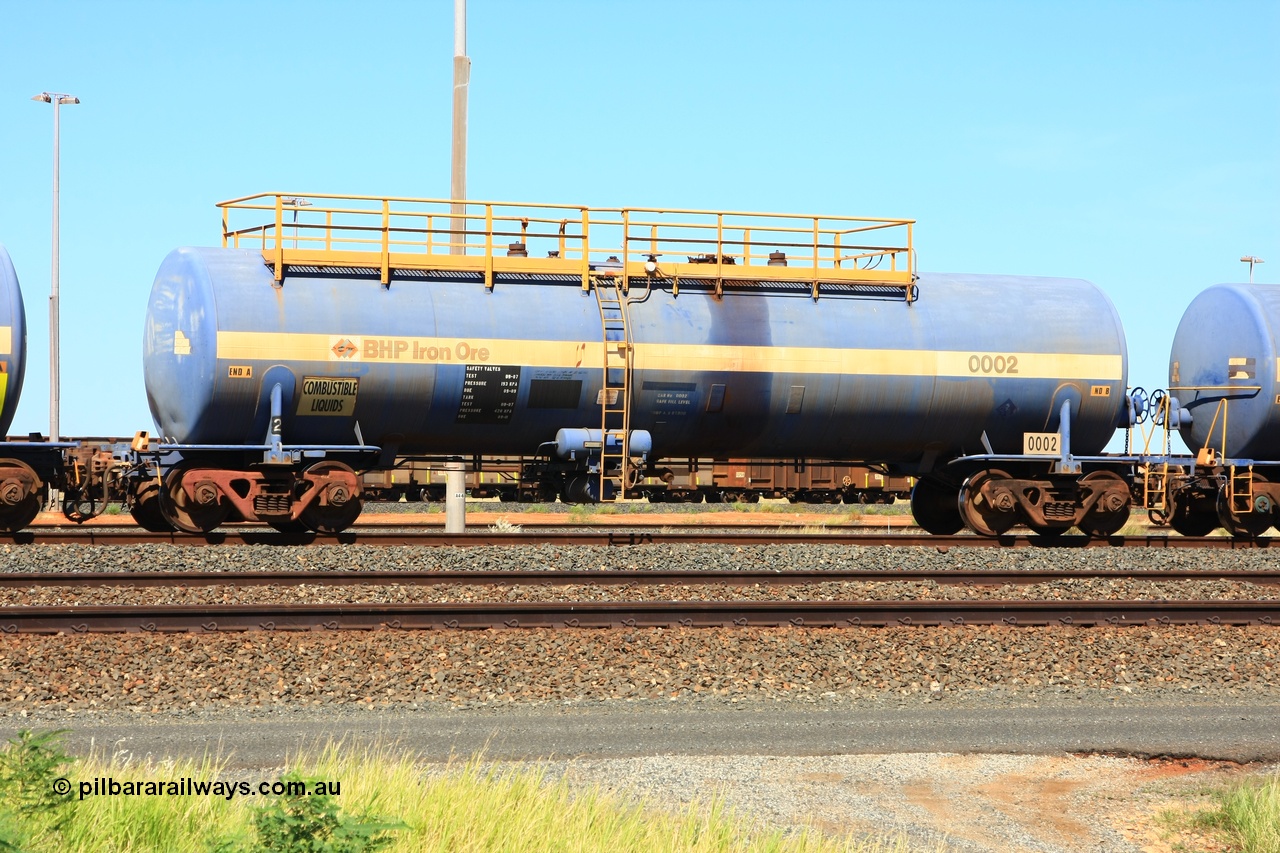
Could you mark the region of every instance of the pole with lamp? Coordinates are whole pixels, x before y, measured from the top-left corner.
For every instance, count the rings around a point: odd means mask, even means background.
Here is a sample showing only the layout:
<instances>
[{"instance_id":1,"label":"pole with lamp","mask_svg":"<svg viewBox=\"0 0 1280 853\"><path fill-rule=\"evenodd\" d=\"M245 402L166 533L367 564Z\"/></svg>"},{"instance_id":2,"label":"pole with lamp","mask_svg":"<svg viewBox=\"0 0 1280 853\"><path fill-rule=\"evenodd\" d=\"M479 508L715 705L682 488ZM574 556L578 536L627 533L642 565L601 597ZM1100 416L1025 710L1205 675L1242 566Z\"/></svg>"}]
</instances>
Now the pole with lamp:
<instances>
[{"instance_id":1,"label":"pole with lamp","mask_svg":"<svg viewBox=\"0 0 1280 853\"><path fill-rule=\"evenodd\" d=\"M1249 264L1249 283L1253 284L1253 278L1254 266L1266 262L1262 259L1251 255L1247 255L1240 258L1241 262Z\"/></svg>"},{"instance_id":2,"label":"pole with lamp","mask_svg":"<svg viewBox=\"0 0 1280 853\"><path fill-rule=\"evenodd\" d=\"M281 199L281 205L293 208L292 216L294 249L298 248L298 212L300 207L312 206L312 202L304 198L296 197L286 197ZM280 235L280 239L283 240L283 235Z\"/></svg>"},{"instance_id":3,"label":"pole with lamp","mask_svg":"<svg viewBox=\"0 0 1280 853\"><path fill-rule=\"evenodd\" d=\"M60 212L59 207L60 185L59 167L60 155L60 106L64 104L80 104L80 99L67 93L43 92L32 97L34 101L53 104L53 156L51 288L49 306L50 340L50 413L49 440L56 443L60 440L60 428L59 419L60 397L59 329L60 321L59 286L59 263L60 257L59 234ZM50 500L56 504L56 495L51 493Z\"/></svg>"},{"instance_id":4,"label":"pole with lamp","mask_svg":"<svg viewBox=\"0 0 1280 853\"><path fill-rule=\"evenodd\" d=\"M466 0L455 0L455 19L451 183L451 254L465 254L465 229L467 98L469 81L470 61L466 54L465 23ZM465 478L464 463L460 460L449 460L444 463L446 483L446 533L461 533L465 528Z\"/></svg>"}]
</instances>

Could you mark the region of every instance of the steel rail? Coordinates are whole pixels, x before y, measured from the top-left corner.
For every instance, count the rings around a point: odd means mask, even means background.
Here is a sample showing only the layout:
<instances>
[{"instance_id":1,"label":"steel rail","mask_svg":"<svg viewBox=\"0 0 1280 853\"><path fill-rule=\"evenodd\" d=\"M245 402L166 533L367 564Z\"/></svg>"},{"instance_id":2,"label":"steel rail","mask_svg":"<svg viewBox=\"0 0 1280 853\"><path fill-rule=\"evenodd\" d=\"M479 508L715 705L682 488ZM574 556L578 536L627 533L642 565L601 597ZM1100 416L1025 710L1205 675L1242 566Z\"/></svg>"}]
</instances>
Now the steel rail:
<instances>
[{"instance_id":1,"label":"steel rail","mask_svg":"<svg viewBox=\"0 0 1280 853\"><path fill-rule=\"evenodd\" d=\"M1280 625L1280 600L1226 601L1067 601L970 601L722 602L661 601L653 602L310 604L24 607L0 607L0 634L44 634L290 631L623 628L709 628L778 627L829 628L996 625L1019 626L1147 626L1201 624L1224 625Z\"/></svg>"},{"instance_id":2,"label":"steel rail","mask_svg":"<svg viewBox=\"0 0 1280 853\"><path fill-rule=\"evenodd\" d=\"M127 587L282 586L418 585L551 586L574 584L605 586L642 585L793 585L823 583L897 582L933 582L942 585L1026 585L1083 579L1158 581L1221 580L1280 586L1280 570L1157 570L1081 569L1077 570L791 570L769 571L760 570L656 571L622 570L441 571L419 570L330 571L301 570L281 571L232 571L42 572L0 573L0 588Z\"/></svg>"},{"instance_id":3,"label":"steel rail","mask_svg":"<svg viewBox=\"0 0 1280 853\"><path fill-rule=\"evenodd\" d=\"M845 545L948 548L971 547L1097 548L1111 547L1251 549L1270 548L1274 538L1240 539L1225 537L1136 536L1093 538L1077 535L1049 537L1017 534L989 539L967 534L944 536L904 533L867 533L780 531L739 533L693 530L674 532L616 529L577 529L569 531L522 531L517 533L480 530L454 534L418 529L359 529L332 535L284 533L263 529L233 528L200 535L177 533L152 533L136 528L85 527L68 529L34 529L0 535L0 545L120 545L169 544L191 546L218 545L253 545L298 546L352 544L380 546L468 546L497 545L622 546L647 544L818 545Z\"/></svg>"}]
</instances>

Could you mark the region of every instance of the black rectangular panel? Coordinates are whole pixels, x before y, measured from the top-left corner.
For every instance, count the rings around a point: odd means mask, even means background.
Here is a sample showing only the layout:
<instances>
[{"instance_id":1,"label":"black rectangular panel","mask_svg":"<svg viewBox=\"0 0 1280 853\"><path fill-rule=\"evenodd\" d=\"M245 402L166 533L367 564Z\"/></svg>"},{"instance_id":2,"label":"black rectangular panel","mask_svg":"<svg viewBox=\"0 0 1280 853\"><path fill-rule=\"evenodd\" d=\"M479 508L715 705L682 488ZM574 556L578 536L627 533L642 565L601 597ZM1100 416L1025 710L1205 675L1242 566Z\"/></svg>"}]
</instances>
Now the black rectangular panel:
<instances>
[{"instance_id":1,"label":"black rectangular panel","mask_svg":"<svg viewBox=\"0 0 1280 853\"><path fill-rule=\"evenodd\" d=\"M514 412L520 384L520 366L486 365L467 364L458 415L455 422L477 424L504 424L509 422Z\"/></svg>"},{"instance_id":2,"label":"black rectangular panel","mask_svg":"<svg viewBox=\"0 0 1280 853\"><path fill-rule=\"evenodd\" d=\"M531 379L527 406L531 409L577 409L581 403L582 380L578 379L567 380L551 379Z\"/></svg>"}]
</instances>

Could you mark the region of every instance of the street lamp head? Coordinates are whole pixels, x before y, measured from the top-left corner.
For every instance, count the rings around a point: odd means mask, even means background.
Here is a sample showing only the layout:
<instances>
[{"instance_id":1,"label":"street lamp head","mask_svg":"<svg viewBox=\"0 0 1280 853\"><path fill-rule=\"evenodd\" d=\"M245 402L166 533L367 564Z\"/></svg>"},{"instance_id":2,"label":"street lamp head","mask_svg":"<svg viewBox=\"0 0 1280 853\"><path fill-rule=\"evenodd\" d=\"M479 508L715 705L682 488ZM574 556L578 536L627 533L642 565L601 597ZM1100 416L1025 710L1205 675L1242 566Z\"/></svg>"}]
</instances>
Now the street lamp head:
<instances>
[{"instance_id":1,"label":"street lamp head","mask_svg":"<svg viewBox=\"0 0 1280 853\"><path fill-rule=\"evenodd\" d=\"M67 94L52 92L43 92L32 97L32 101L39 101L47 103L51 103L66 104L79 104L80 100L75 96Z\"/></svg>"}]
</instances>

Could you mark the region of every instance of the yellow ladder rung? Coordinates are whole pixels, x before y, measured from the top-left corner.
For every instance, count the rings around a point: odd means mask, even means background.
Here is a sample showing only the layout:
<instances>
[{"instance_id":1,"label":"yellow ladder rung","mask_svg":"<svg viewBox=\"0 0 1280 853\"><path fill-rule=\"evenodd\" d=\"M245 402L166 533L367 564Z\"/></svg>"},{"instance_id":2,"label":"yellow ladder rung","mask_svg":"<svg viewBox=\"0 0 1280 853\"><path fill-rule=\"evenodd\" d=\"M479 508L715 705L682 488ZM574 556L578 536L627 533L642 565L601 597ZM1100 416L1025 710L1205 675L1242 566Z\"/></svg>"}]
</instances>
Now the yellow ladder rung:
<instances>
[{"instance_id":1,"label":"yellow ladder rung","mask_svg":"<svg viewBox=\"0 0 1280 853\"><path fill-rule=\"evenodd\" d=\"M604 350L601 404L601 428L602 442L599 477L600 496L602 500L613 468L618 469L619 487L614 500L624 500L628 478L630 415L630 388L633 352L625 302L618 289L626 283L610 275L596 277L594 290L600 314ZM609 446L609 437L617 438L617 450L612 450ZM620 382L615 376L620 373Z\"/></svg>"}]
</instances>

